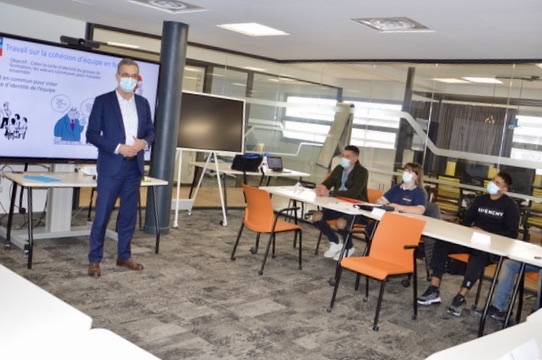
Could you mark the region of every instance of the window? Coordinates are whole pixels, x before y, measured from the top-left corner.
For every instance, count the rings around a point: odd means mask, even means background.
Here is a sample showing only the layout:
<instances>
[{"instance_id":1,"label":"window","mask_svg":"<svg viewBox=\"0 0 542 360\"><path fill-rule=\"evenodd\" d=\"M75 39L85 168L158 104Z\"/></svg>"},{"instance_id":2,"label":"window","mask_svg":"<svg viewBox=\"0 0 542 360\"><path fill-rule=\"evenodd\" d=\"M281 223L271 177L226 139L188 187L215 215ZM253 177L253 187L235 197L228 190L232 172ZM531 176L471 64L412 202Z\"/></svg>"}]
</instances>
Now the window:
<instances>
[{"instance_id":1,"label":"window","mask_svg":"<svg viewBox=\"0 0 542 360\"><path fill-rule=\"evenodd\" d=\"M397 132L399 127L401 106L392 104L371 102L351 101L345 102L354 104L354 117L351 143L358 146L390 149L394 149ZM335 106L337 102L335 99L328 99L293 96L288 96L286 103L285 118L283 135L288 138L323 143L335 116Z\"/></svg>"}]
</instances>

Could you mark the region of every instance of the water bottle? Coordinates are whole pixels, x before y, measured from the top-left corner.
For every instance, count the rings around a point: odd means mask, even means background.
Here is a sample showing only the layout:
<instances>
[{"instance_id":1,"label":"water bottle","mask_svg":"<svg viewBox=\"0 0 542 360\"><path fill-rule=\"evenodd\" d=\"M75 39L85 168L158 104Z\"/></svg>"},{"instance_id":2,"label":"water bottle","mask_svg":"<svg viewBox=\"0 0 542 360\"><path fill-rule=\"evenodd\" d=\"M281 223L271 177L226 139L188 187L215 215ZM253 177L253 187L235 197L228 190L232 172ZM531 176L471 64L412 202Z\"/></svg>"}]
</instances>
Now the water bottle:
<instances>
[{"instance_id":1,"label":"water bottle","mask_svg":"<svg viewBox=\"0 0 542 360\"><path fill-rule=\"evenodd\" d=\"M268 166L268 162L269 152L268 154L267 152L263 154L263 157L261 167L263 172L266 173L267 173L269 169Z\"/></svg>"}]
</instances>

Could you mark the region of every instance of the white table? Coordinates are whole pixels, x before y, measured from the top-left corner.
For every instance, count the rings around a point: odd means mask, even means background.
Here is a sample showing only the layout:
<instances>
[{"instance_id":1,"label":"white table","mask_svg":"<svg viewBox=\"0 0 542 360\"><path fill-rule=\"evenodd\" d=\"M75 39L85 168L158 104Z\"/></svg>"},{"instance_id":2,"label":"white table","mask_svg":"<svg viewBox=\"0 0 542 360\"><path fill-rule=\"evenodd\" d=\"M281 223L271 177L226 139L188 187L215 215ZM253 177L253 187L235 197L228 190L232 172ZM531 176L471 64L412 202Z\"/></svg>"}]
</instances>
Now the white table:
<instances>
[{"instance_id":1,"label":"white table","mask_svg":"<svg viewBox=\"0 0 542 360\"><path fill-rule=\"evenodd\" d=\"M22 338L28 346L32 345L33 339L46 336L52 333L57 337L61 338L71 333L78 333L91 330L92 320L89 316L37 286L21 276L1 265L0 266L0 284L1 288L0 305L0 359L11 359L2 355L3 346ZM24 352L25 348L18 348L18 352Z\"/></svg>"},{"instance_id":2,"label":"white table","mask_svg":"<svg viewBox=\"0 0 542 360\"><path fill-rule=\"evenodd\" d=\"M13 234L21 240L23 249L27 252L28 258L27 266L30 270L32 263L34 239L32 200L32 193L33 189L75 188L84 187L97 187L96 181L92 176L88 176L78 172L54 172L44 173L22 172L4 172L4 177L13 182L13 186L7 227L6 232L6 242L5 247L10 249L12 241L12 225L17 185L28 190L27 197L28 203L27 207L28 225L28 233L26 238L17 234ZM35 238L56 238L60 237L88 235L89 231L88 226L83 229L71 229L67 232L63 231L57 233L49 231L40 234ZM155 187L167 185L168 181L149 177L145 177L141 183L141 187L150 187L153 201L156 201ZM160 230L156 204L154 208L156 242L155 243L155 253L158 253L160 237Z\"/></svg>"},{"instance_id":3,"label":"white table","mask_svg":"<svg viewBox=\"0 0 542 360\"><path fill-rule=\"evenodd\" d=\"M259 186L265 181L267 186L272 178L296 178L301 179L304 177L310 177L310 174L290 169L285 169L280 172L270 170L255 172L244 172L231 169L231 163L221 162L216 161L198 162L191 162L195 167L202 170L196 185L196 174L192 184L189 195L189 203L187 207L189 213L192 208L193 202L196 197L202 182L206 169L215 171L220 197L223 217L220 222L223 226L227 226L227 199L226 192L222 190L227 188L226 177L231 175L236 176L260 176ZM174 222L174 227L178 227L178 215L180 199L180 180L177 184L177 199L176 214ZM197 189L192 197L194 186Z\"/></svg>"},{"instance_id":4,"label":"white table","mask_svg":"<svg viewBox=\"0 0 542 360\"><path fill-rule=\"evenodd\" d=\"M540 324L535 322L524 322L524 323L499 331L435 353L426 358L426 360L469 360L492 359L505 359L503 356L531 339L535 340L539 348L542 348L542 333L540 330Z\"/></svg>"}]
</instances>

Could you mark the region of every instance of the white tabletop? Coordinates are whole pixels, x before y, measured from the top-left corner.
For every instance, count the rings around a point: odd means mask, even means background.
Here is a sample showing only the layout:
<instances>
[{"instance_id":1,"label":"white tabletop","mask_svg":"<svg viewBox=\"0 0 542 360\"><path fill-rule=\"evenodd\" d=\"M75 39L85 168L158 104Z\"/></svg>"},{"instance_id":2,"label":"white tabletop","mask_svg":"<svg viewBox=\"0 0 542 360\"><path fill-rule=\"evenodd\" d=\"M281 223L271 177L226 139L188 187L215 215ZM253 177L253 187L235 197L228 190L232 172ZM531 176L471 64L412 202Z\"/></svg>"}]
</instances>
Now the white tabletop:
<instances>
[{"instance_id":1,"label":"white tabletop","mask_svg":"<svg viewBox=\"0 0 542 360\"><path fill-rule=\"evenodd\" d=\"M1 288L0 305L0 342L7 342L18 337L30 339L34 336L42 336L52 332L63 334L90 330L93 321L89 316L32 283L21 276L1 265L0 266L0 284Z\"/></svg>"},{"instance_id":2,"label":"white tabletop","mask_svg":"<svg viewBox=\"0 0 542 360\"><path fill-rule=\"evenodd\" d=\"M520 252L530 248L529 244L523 241L491 233L454 223L432 218L425 216L421 216L427 221L423 233L424 235L449 242L501 256L506 256L514 252ZM478 233L489 237L489 242L479 242L473 239L473 235Z\"/></svg>"},{"instance_id":3,"label":"white tabletop","mask_svg":"<svg viewBox=\"0 0 542 360\"><path fill-rule=\"evenodd\" d=\"M41 334L37 336L16 339L0 346L0 358L14 360L43 359L68 360L128 359L133 360L159 360L159 358L124 338L109 330L103 329L90 329L83 332L64 334L59 334L52 331L46 334Z\"/></svg>"},{"instance_id":4,"label":"white tabletop","mask_svg":"<svg viewBox=\"0 0 542 360\"><path fill-rule=\"evenodd\" d=\"M271 194L282 196L309 204L341 212L350 215L360 215L379 220L381 216L368 211L355 208L354 203L342 200L335 197L329 197L317 196L313 189L303 188L299 188L295 186L269 186L259 188L265 190Z\"/></svg>"},{"instance_id":5,"label":"white tabletop","mask_svg":"<svg viewBox=\"0 0 542 360\"><path fill-rule=\"evenodd\" d=\"M264 173L265 176L274 177L309 177L311 174L289 169L285 169L281 172L279 172L268 170ZM218 171L225 174L232 175L243 175L243 171L233 170L231 168L231 163L222 162L218 162ZM206 162L191 162L191 164L204 169ZM210 161L207 165L207 170L215 170L215 163ZM247 175L256 176L261 176L263 172L246 172Z\"/></svg>"},{"instance_id":6,"label":"white tabletop","mask_svg":"<svg viewBox=\"0 0 542 360\"><path fill-rule=\"evenodd\" d=\"M89 187L96 187L96 180L91 176L78 172L4 172L2 176L24 187L41 188L58 188ZM144 177L141 183L141 186L156 186L167 185L168 181L150 177Z\"/></svg>"},{"instance_id":7,"label":"white tabletop","mask_svg":"<svg viewBox=\"0 0 542 360\"><path fill-rule=\"evenodd\" d=\"M527 264L536 266L542 268L542 247L539 245L525 242L524 245L525 245L523 249L517 249L509 253L508 256L510 259L526 263Z\"/></svg>"},{"instance_id":8,"label":"white tabletop","mask_svg":"<svg viewBox=\"0 0 542 360\"><path fill-rule=\"evenodd\" d=\"M433 354L426 359L429 360L459 360L500 359L500 358L507 359L503 356L531 339L535 340L539 348L542 348L542 332L540 332L540 324L533 322L525 322L518 325L502 330L493 333L450 348L444 350Z\"/></svg>"}]
</instances>

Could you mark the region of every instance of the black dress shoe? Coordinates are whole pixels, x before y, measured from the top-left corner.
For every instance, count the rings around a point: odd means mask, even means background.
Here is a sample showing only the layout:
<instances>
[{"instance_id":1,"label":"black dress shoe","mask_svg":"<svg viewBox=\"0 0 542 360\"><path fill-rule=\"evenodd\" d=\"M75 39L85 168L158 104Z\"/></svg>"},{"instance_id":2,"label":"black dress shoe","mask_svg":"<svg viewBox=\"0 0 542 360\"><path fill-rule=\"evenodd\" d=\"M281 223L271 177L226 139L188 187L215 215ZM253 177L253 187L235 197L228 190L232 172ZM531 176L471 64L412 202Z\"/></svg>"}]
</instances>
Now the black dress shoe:
<instances>
[{"instance_id":1,"label":"black dress shoe","mask_svg":"<svg viewBox=\"0 0 542 360\"><path fill-rule=\"evenodd\" d=\"M88 266L88 275L92 277L100 277L101 275L100 264L98 263L90 262Z\"/></svg>"}]
</instances>

